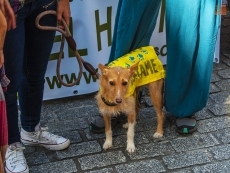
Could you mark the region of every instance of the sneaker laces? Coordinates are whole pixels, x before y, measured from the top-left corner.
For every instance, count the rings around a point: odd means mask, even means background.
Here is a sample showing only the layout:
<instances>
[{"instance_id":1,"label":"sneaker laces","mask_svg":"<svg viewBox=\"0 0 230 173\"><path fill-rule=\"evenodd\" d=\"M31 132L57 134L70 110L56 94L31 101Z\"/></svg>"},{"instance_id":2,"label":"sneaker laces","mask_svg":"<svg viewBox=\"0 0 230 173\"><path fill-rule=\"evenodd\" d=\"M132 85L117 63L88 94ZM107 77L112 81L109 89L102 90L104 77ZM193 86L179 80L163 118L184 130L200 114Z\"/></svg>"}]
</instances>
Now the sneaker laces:
<instances>
[{"instance_id":1,"label":"sneaker laces","mask_svg":"<svg viewBox=\"0 0 230 173\"><path fill-rule=\"evenodd\" d=\"M59 137L60 136L51 133L47 131L48 129L48 127L41 127L41 130L37 132L33 132L38 134L36 135L40 138L44 138L53 143L57 144L57 140Z\"/></svg>"},{"instance_id":2,"label":"sneaker laces","mask_svg":"<svg viewBox=\"0 0 230 173\"><path fill-rule=\"evenodd\" d=\"M9 146L10 150L7 152L11 153L5 158L5 162L8 158L9 159L10 165L15 168L16 166L21 164L25 164L26 162L24 155L22 151L23 150L26 148L24 147L20 144L13 144Z\"/></svg>"}]
</instances>

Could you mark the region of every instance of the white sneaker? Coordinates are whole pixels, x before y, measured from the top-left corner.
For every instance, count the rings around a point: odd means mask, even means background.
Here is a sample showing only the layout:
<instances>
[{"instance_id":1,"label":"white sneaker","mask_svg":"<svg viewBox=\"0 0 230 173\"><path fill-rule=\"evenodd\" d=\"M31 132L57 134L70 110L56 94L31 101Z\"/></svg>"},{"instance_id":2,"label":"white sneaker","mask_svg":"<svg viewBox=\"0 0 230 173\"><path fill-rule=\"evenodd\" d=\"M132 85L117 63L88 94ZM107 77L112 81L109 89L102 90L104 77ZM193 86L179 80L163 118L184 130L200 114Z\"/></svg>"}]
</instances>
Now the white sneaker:
<instances>
[{"instance_id":1,"label":"white sneaker","mask_svg":"<svg viewBox=\"0 0 230 173\"><path fill-rule=\"evenodd\" d=\"M47 128L41 128L38 124L35 128L35 132L28 132L21 128L21 140L24 145L37 145L42 146L49 150L61 150L67 148L70 144L70 140L53 134L47 131L46 132ZM39 130L36 130L37 129Z\"/></svg>"},{"instance_id":2,"label":"white sneaker","mask_svg":"<svg viewBox=\"0 0 230 173\"><path fill-rule=\"evenodd\" d=\"M25 158L22 150L25 149L19 141L8 146L6 153L5 162L5 169L6 173L29 173L29 169L27 165L26 160Z\"/></svg>"}]
</instances>

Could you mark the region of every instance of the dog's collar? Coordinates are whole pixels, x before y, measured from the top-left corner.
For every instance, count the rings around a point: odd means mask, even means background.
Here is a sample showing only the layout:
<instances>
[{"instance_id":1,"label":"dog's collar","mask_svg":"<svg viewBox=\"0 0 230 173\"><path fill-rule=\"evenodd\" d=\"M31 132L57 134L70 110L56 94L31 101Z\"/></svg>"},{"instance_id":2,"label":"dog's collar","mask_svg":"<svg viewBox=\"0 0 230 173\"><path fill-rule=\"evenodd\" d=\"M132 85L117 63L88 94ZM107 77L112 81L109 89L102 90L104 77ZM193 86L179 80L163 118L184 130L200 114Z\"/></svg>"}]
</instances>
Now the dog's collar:
<instances>
[{"instance_id":1,"label":"dog's collar","mask_svg":"<svg viewBox=\"0 0 230 173\"><path fill-rule=\"evenodd\" d=\"M117 104L118 103L111 102L107 100L102 96L101 97L102 101L108 106L116 106Z\"/></svg>"}]
</instances>

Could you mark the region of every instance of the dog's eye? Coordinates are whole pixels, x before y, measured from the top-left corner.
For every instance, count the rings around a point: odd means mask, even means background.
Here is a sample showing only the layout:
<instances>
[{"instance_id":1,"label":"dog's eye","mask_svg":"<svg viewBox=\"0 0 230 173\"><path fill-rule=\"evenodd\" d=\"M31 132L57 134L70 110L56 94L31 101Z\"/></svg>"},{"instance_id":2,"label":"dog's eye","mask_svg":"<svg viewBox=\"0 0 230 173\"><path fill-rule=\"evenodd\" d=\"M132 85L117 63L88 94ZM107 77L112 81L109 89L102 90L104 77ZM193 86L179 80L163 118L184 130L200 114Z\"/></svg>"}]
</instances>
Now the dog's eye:
<instances>
[{"instance_id":1,"label":"dog's eye","mask_svg":"<svg viewBox=\"0 0 230 173\"><path fill-rule=\"evenodd\" d=\"M109 84L113 86L116 84L112 81L109 81Z\"/></svg>"},{"instance_id":2,"label":"dog's eye","mask_svg":"<svg viewBox=\"0 0 230 173\"><path fill-rule=\"evenodd\" d=\"M122 85L126 86L124 85L127 85L127 83L128 82L124 81L123 80Z\"/></svg>"}]
</instances>

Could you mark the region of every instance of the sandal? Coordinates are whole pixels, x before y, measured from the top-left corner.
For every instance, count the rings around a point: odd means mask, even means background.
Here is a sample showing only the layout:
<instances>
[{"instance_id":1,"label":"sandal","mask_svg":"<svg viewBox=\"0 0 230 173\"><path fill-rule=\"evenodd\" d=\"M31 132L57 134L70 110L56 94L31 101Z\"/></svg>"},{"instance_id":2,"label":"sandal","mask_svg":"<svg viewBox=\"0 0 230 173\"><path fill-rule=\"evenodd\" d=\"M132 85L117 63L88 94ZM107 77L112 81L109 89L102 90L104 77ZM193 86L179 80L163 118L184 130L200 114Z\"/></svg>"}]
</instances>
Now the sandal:
<instances>
[{"instance_id":1,"label":"sandal","mask_svg":"<svg viewBox=\"0 0 230 173\"><path fill-rule=\"evenodd\" d=\"M94 133L100 134L101 133L105 133L105 128L103 116L100 114L99 113L98 117L95 118L93 122L91 122L89 126L89 130ZM124 122L124 120L126 117L126 115L122 113L120 115L115 117L111 117L111 128L114 129L116 125L117 125L121 122Z\"/></svg>"},{"instance_id":2,"label":"sandal","mask_svg":"<svg viewBox=\"0 0 230 173\"><path fill-rule=\"evenodd\" d=\"M181 118L177 118L176 121L176 131L181 134L191 134L197 130L196 120L194 116L189 116L191 117Z\"/></svg>"}]
</instances>

